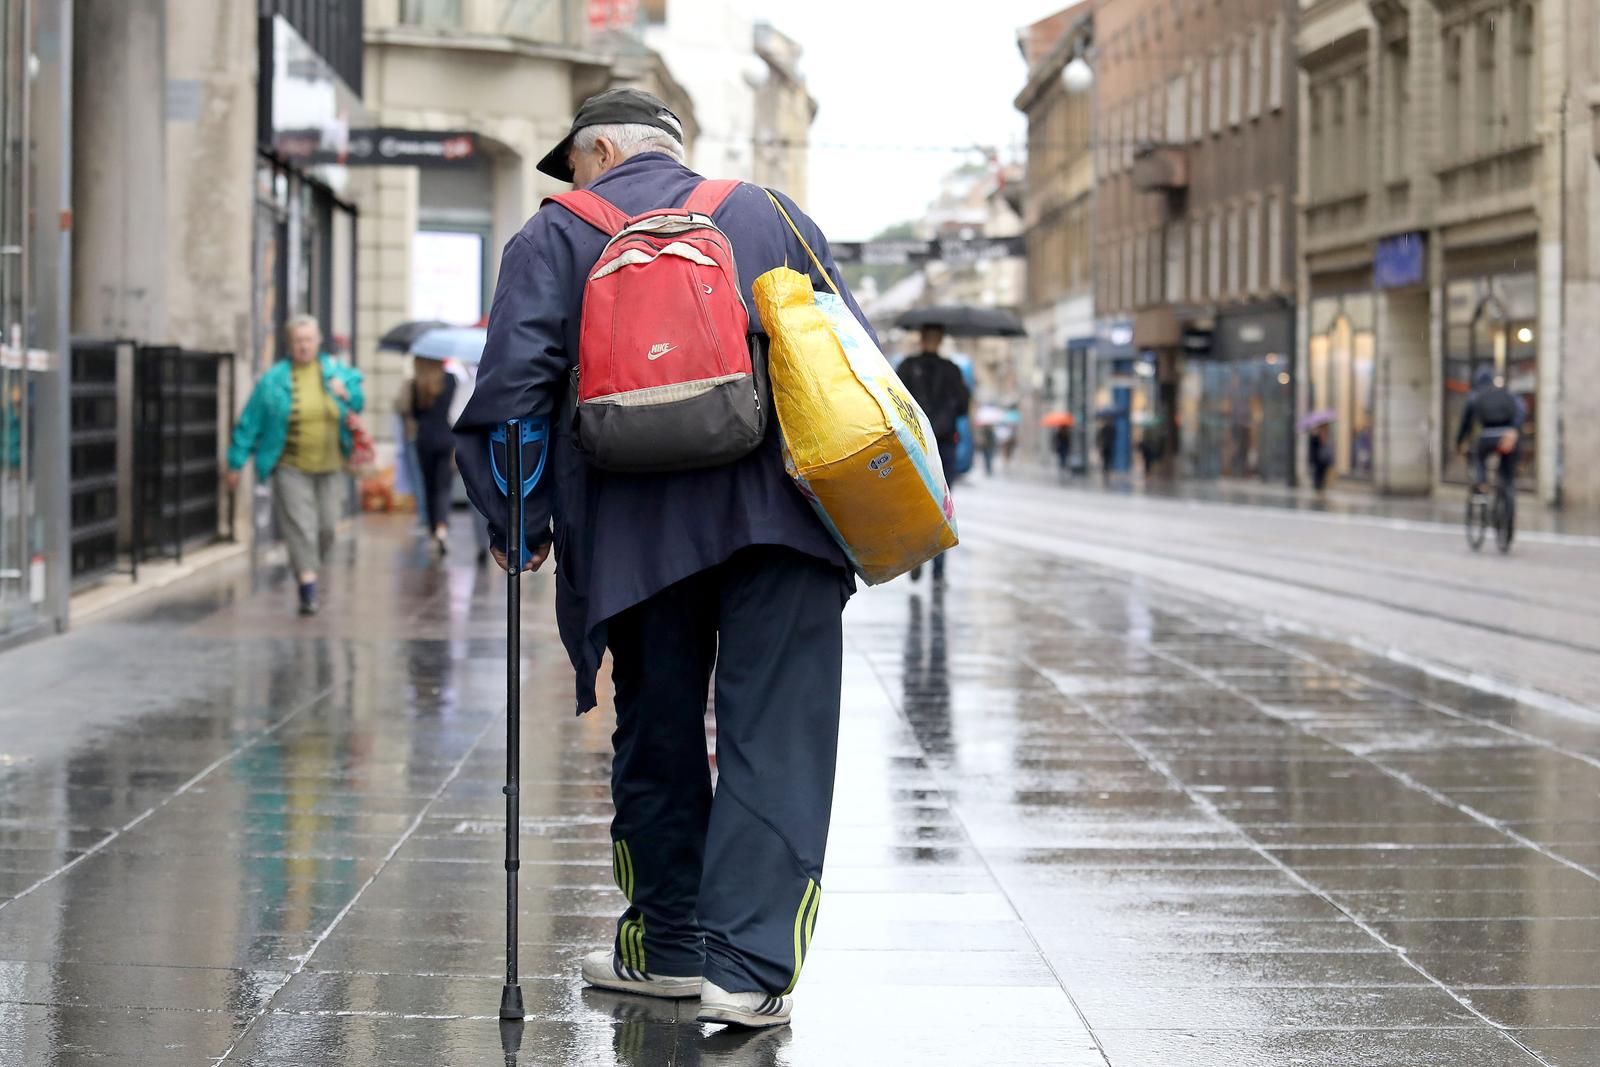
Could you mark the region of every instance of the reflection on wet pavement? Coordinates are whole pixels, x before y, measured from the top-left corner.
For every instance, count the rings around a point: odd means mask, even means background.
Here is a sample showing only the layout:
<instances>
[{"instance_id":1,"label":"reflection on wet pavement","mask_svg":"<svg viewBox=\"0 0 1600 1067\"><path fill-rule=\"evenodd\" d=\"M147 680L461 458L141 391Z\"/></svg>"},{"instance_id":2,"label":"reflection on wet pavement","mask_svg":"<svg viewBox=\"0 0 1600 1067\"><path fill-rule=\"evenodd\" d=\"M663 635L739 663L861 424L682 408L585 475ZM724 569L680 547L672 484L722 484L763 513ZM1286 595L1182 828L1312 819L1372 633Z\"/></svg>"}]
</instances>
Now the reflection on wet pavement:
<instances>
[{"instance_id":1,"label":"reflection on wet pavement","mask_svg":"<svg viewBox=\"0 0 1600 1067\"><path fill-rule=\"evenodd\" d=\"M464 561L430 565L403 525L371 520L332 577L326 613L308 622L286 614L288 591L212 579L81 631L0 656L0 1065L135 1064L1037 1064L1489 1067L1600 1064L1600 732L1319 639L1292 636L1109 572L978 545L956 555L948 589L905 583L861 595L849 609L844 733L824 909L791 1032L725 1033L693 1023L693 1006L582 990L574 978L579 955L610 938L619 899L608 865L609 715L570 716L570 676L547 617L548 578L530 579L524 691L522 963L529 1019L521 1028L496 1025L501 962L502 584Z\"/></svg>"}]
</instances>

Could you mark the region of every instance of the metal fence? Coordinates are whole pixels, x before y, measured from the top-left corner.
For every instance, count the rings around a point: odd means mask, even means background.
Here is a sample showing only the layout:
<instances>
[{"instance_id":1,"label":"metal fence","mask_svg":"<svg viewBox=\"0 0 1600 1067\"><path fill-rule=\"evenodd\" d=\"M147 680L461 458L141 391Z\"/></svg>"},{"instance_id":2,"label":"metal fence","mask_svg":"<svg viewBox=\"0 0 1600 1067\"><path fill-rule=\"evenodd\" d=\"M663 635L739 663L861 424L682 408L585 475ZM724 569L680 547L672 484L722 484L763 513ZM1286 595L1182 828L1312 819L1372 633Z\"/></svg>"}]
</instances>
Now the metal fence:
<instances>
[{"instance_id":1,"label":"metal fence","mask_svg":"<svg viewBox=\"0 0 1600 1067\"><path fill-rule=\"evenodd\" d=\"M77 340L72 349L70 467L72 573L75 584L82 586L116 570L123 557L135 581L141 564L150 559L182 560L185 549L234 536L231 501L225 500L222 485L222 451L234 422L234 357L231 353L195 352L172 346L140 346L126 340Z\"/></svg>"},{"instance_id":2,"label":"metal fence","mask_svg":"<svg viewBox=\"0 0 1600 1067\"><path fill-rule=\"evenodd\" d=\"M116 569L119 553L119 365L131 344L105 341L75 342L72 351L70 383L69 471L70 524L69 528L71 572L75 583L84 584Z\"/></svg>"}]
</instances>

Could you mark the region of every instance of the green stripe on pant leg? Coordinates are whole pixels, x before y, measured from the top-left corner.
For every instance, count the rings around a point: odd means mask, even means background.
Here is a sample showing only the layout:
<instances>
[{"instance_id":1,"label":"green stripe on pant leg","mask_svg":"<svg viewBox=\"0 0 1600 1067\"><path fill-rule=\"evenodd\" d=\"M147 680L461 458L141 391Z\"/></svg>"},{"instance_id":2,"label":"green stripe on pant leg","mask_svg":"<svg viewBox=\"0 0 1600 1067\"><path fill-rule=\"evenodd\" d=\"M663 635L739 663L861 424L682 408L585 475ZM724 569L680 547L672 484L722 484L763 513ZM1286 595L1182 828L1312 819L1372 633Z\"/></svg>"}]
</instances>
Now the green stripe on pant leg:
<instances>
[{"instance_id":1,"label":"green stripe on pant leg","mask_svg":"<svg viewBox=\"0 0 1600 1067\"><path fill-rule=\"evenodd\" d=\"M805 891L796 913L793 932L794 968L791 980L782 995L792 992L798 981L803 962L804 950L802 943L805 921L813 900L813 896L817 891L816 883L808 879Z\"/></svg>"},{"instance_id":2,"label":"green stripe on pant leg","mask_svg":"<svg viewBox=\"0 0 1600 1067\"><path fill-rule=\"evenodd\" d=\"M625 896L631 904L633 900L634 882L634 868L629 847L625 839L618 842L622 861L623 880L621 886Z\"/></svg>"},{"instance_id":3,"label":"green stripe on pant leg","mask_svg":"<svg viewBox=\"0 0 1600 1067\"><path fill-rule=\"evenodd\" d=\"M812 899L809 915L807 919L804 935L804 951L808 955L819 908L821 891L818 885Z\"/></svg>"}]
</instances>

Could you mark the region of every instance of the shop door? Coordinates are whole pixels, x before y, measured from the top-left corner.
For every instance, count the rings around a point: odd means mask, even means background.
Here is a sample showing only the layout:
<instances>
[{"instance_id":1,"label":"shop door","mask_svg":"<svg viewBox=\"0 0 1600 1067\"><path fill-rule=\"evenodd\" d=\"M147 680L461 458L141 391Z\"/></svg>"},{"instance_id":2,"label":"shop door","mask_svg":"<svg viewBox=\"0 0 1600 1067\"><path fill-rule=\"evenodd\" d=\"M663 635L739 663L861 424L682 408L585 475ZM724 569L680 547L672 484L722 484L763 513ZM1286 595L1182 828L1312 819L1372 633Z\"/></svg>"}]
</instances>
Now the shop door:
<instances>
[{"instance_id":1,"label":"shop door","mask_svg":"<svg viewBox=\"0 0 1600 1067\"><path fill-rule=\"evenodd\" d=\"M35 388L22 328L28 313L27 197L28 191L26 57L23 2L0 0L0 636L27 626L34 620L34 606L42 597L42 556L35 551L33 434Z\"/></svg>"}]
</instances>

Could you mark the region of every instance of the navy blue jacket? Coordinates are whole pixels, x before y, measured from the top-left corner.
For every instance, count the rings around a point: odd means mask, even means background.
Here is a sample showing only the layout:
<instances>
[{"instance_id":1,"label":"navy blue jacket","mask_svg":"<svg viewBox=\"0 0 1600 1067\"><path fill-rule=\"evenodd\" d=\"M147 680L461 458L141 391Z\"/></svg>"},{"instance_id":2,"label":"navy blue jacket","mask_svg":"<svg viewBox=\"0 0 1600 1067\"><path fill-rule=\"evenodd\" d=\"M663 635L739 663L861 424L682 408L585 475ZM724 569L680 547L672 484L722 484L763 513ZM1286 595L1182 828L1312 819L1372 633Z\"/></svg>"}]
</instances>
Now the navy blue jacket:
<instances>
[{"instance_id":1,"label":"navy blue jacket","mask_svg":"<svg viewBox=\"0 0 1600 1067\"><path fill-rule=\"evenodd\" d=\"M576 451L570 432L571 399L566 395L577 353L584 281L608 238L557 205L538 211L504 249L481 368L473 395L456 423L457 460L472 502L488 521L494 546L504 548L506 503L492 479L486 434L509 418L549 416L555 431L545 475L527 502L525 530L532 547L554 541L557 623L577 675L577 710L582 713L596 704L594 682L605 647L605 621L672 584L725 561L742 548L758 544L783 545L838 565L843 598L854 588L845 557L784 471L776 416L770 419L765 443L744 460L716 468L668 474L621 474L595 469ZM713 218L731 240L753 332L762 332L750 287L766 271L784 265L809 272L819 290L826 286L762 189L747 184L734 191ZM702 178L666 155L647 152L601 175L588 187L629 215L683 205ZM823 234L790 200L778 194L858 318L866 323L835 266Z\"/></svg>"}]
</instances>

